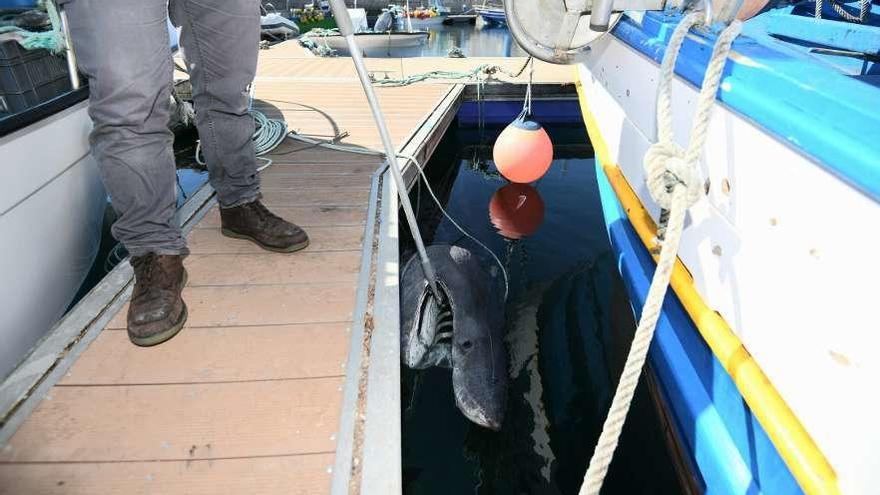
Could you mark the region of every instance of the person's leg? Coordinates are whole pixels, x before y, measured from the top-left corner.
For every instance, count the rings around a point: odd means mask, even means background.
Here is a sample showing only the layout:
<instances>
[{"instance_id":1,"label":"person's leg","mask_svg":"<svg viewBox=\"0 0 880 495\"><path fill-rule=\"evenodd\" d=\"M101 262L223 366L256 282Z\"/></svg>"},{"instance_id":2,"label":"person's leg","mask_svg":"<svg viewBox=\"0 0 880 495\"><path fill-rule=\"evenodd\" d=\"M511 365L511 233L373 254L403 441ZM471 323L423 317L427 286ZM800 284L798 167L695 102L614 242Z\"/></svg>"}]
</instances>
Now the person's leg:
<instances>
[{"instance_id":1,"label":"person's leg","mask_svg":"<svg viewBox=\"0 0 880 495\"><path fill-rule=\"evenodd\" d=\"M172 67L166 23L167 13L166 0L70 0L63 3L68 15L73 43L81 71L88 77L90 96L89 112L92 119L91 146L113 205L120 215L113 227L113 234L129 251L136 278L128 314L128 334L133 343L140 345L154 345L171 338L183 327L187 313L181 295L186 275L181 262L188 249L174 218L176 207L176 173L172 146L173 136L168 128Z\"/></svg>"},{"instance_id":2,"label":"person's leg","mask_svg":"<svg viewBox=\"0 0 880 495\"><path fill-rule=\"evenodd\" d=\"M208 165L211 184L216 191L221 208L228 208L254 201L260 197L259 184L252 141L254 122L248 111L249 103L248 89L255 76L260 37L259 0L171 0L170 6L172 22L181 28L181 41L193 89L193 99L202 152Z\"/></svg>"},{"instance_id":3,"label":"person's leg","mask_svg":"<svg viewBox=\"0 0 880 495\"><path fill-rule=\"evenodd\" d=\"M265 249L283 252L292 252L305 248L309 242L307 234L297 226L271 213L260 201L259 181L253 144L254 122L250 115L248 90L256 71L260 33L258 0L171 0L172 22L182 28L181 41L192 83L197 126L212 185L217 192L221 208L222 233L227 236L252 240Z\"/></svg>"},{"instance_id":4,"label":"person's leg","mask_svg":"<svg viewBox=\"0 0 880 495\"><path fill-rule=\"evenodd\" d=\"M151 252L162 254L186 254L186 243L174 218L176 206L175 163L172 148L173 136L168 128L172 67L166 23L167 11L165 0L72 0L66 4L73 43L81 71L88 77L90 96L89 112L94 124L90 137L92 150L113 205L119 216L112 229L114 237L122 243L133 257Z\"/></svg>"}]
</instances>

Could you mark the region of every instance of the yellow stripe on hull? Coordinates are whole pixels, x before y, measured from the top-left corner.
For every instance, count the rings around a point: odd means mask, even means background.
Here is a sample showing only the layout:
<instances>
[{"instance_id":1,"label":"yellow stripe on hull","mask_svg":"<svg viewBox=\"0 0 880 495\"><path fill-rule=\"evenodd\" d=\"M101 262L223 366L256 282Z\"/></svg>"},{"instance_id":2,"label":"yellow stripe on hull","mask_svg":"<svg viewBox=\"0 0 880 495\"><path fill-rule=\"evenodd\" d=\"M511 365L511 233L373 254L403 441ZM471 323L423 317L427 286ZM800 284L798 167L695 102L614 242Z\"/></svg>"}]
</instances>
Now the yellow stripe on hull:
<instances>
[{"instance_id":1,"label":"yellow stripe on hull","mask_svg":"<svg viewBox=\"0 0 880 495\"><path fill-rule=\"evenodd\" d=\"M692 277L679 258L673 270L670 285L705 341L734 382L745 401L766 432L801 488L808 494L840 494L835 472L814 441L725 320L705 303L694 286ZM576 84L583 117L592 144L612 187L628 218L642 242L656 260L657 256L653 254L656 225L617 165L611 162L607 146L601 135L595 118L589 110L576 65Z\"/></svg>"}]
</instances>

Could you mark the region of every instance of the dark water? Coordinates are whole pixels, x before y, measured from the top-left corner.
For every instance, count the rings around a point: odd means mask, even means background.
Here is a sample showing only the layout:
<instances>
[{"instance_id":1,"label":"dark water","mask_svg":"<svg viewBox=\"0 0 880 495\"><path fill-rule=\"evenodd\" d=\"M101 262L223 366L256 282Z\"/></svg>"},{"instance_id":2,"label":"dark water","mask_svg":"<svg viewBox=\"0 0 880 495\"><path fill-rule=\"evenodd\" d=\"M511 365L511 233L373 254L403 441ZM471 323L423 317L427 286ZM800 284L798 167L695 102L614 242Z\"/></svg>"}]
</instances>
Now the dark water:
<instances>
[{"instance_id":1,"label":"dark water","mask_svg":"<svg viewBox=\"0 0 880 495\"><path fill-rule=\"evenodd\" d=\"M484 27L467 25L460 25L446 26L441 25L424 27L430 34L426 44L413 50L415 54L405 56L447 56L450 50L455 47L459 48L467 57L518 57L527 55L515 42L506 27L490 25ZM413 27L419 29L418 23Z\"/></svg>"},{"instance_id":2,"label":"dark water","mask_svg":"<svg viewBox=\"0 0 880 495\"><path fill-rule=\"evenodd\" d=\"M592 154L581 124L548 127L555 146L555 159L549 173L531 186L512 186L499 177L492 162L490 145L501 128L487 128L484 132L453 126L427 167L431 181L452 217L499 255L510 275L510 295L506 305L505 343L510 357L508 408L501 432L488 431L468 422L455 407L449 370L436 368L417 372L402 366L403 477L405 494L577 494L634 331L633 317L603 225ZM643 378L603 493L676 493L680 491L653 402ZM439 216L426 193L414 187L411 197L418 204L419 218L428 243L454 243L469 248L489 265L493 260ZM523 204L516 215L500 214L499 201L516 196ZM402 261L412 254L411 237L404 231L401 244Z\"/></svg>"},{"instance_id":3,"label":"dark water","mask_svg":"<svg viewBox=\"0 0 880 495\"><path fill-rule=\"evenodd\" d=\"M426 25L417 21L413 23L413 30L426 30L430 33L427 42L420 46L408 48L392 49L384 53L369 53L370 56L395 58L400 57L446 57L453 48L459 48L466 57L518 57L527 55L515 42L506 27L490 25L485 26L475 25L454 25L450 26L436 25Z\"/></svg>"}]
</instances>

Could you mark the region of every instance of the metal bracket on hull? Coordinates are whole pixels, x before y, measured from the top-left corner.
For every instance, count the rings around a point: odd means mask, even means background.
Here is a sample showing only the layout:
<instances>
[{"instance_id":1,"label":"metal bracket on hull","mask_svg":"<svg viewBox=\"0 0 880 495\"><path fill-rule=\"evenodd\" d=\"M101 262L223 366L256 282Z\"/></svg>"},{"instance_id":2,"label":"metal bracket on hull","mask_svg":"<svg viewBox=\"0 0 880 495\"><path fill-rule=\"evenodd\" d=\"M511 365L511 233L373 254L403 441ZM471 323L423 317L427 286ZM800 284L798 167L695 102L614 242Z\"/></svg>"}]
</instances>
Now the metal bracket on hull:
<instances>
[{"instance_id":1,"label":"metal bracket on hull","mask_svg":"<svg viewBox=\"0 0 880 495\"><path fill-rule=\"evenodd\" d=\"M503 0L509 29L517 43L528 53L538 59L555 64L578 64L589 51L591 44L614 27L624 11L659 11L667 9L704 11L710 24L720 23L726 25L734 19L742 7L744 0L529 0Z\"/></svg>"},{"instance_id":2,"label":"metal bracket on hull","mask_svg":"<svg viewBox=\"0 0 880 495\"><path fill-rule=\"evenodd\" d=\"M589 45L610 29L618 21L621 10L658 10L664 8L665 0L568 0L543 0L536 2L528 0L504 0L508 27L515 40L527 53L541 60L557 64L577 63L577 55L589 50ZM592 13L594 7L598 8L594 16Z\"/></svg>"}]
</instances>

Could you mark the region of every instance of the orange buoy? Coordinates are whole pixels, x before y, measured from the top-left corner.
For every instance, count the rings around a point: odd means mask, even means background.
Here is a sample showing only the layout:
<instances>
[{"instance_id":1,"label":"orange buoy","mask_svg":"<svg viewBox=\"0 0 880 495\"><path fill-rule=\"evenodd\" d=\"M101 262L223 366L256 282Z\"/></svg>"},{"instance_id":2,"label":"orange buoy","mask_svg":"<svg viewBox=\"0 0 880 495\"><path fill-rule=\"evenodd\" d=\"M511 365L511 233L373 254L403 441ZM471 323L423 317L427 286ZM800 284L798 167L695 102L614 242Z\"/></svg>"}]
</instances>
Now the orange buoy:
<instances>
[{"instance_id":1,"label":"orange buoy","mask_svg":"<svg viewBox=\"0 0 880 495\"><path fill-rule=\"evenodd\" d=\"M493 148L493 158L498 171L506 178L512 182L519 183L530 183L542 177L550 167L553 156L553 148L549 136L539 123L521 118L514 121L506 127L498 137Z\"/></svg>"},{"instance_id":2,"label":"orange buoy","mask_svg":"<svg viewBox=\"0 0 880 495\"><path fill-rule=\"evenodd\" d=\"M493 195L490 201L489 210L490 221L502 236L516 240L532 234L540 227L544 217L544 203L538 191L529 184L512 183L499 188Z\"/></svg>"}]
</instances>

